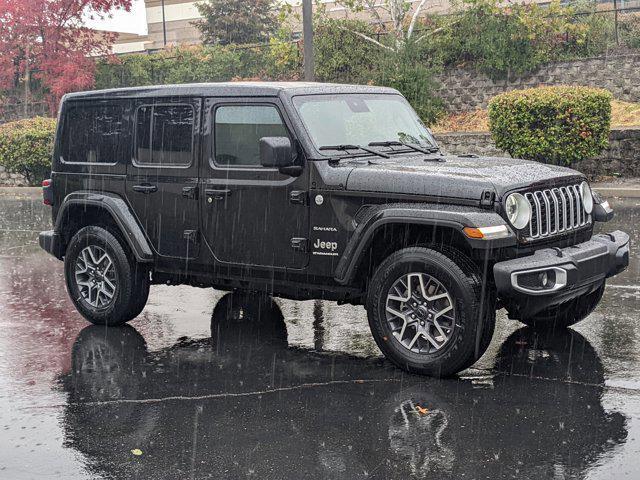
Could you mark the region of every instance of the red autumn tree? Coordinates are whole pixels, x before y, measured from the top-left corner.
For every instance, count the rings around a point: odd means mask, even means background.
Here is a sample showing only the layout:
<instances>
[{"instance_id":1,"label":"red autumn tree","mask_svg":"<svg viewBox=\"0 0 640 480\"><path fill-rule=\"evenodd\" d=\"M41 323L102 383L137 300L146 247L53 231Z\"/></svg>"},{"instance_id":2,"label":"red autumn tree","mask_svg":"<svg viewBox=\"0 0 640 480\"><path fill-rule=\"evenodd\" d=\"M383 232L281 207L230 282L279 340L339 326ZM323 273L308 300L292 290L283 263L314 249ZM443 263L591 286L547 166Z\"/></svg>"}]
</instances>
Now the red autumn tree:
<instances>
[{"instance_id":1,"label":"red autumn tree","mask_svg":"<svg viewBox=\"0 0 640 480\"><path fill-rule=\"evenodd\" d=\"M108 16L116 9L130 10L132 0L0 0L0 89L13 89L30 76L39 81L47 96L53 113L59 99L65 93L90 88L94 81L95 66L91 56L108 54L111 45L115 39L115 34L100 33L83 26L87 16L102 17Z\"/></svg>"}]
</instances>

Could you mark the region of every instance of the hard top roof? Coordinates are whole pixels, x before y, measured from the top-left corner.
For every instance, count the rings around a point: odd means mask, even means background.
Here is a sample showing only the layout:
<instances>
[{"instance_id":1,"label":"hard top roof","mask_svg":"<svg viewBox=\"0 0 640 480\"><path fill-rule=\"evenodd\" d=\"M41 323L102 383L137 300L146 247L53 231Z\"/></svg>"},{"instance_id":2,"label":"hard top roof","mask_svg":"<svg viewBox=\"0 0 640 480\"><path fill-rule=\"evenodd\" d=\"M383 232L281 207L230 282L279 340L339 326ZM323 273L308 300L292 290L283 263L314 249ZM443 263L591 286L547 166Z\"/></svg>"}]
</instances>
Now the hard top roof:
<instances>
[{"instance_id":1,"label":"hard top roof","mask_svg":"<svg viewBox=\"0 0 640 480\"><path fill-rule=\"evenodd\" d=\"M302 82L220 82L218 83L203 83L147 86L88 91L72 93L65 95L64 100L122 98L159 97L199 96L250 96L259 97L278 96L281 92L290 96L308 94L355 93L377 93L398 94L396 90L386 87L324 83Z\"/></svg>"}]
</instances>

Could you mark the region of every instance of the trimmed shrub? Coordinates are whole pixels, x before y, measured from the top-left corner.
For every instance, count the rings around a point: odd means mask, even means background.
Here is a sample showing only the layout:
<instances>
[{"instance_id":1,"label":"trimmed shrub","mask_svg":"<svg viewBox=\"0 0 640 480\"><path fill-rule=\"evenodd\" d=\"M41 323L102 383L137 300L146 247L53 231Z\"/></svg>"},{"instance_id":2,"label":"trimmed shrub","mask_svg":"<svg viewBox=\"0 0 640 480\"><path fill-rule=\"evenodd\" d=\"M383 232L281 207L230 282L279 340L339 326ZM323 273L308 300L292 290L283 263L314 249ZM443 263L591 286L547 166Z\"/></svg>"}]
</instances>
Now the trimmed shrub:
<instances>
[{"instance_id":1,"label":"trimmed shrub","mask_svg":"<svg viewBox=\"0 0 640 480\"><path fill-rule=\"evenodd\" d=\"M611 118L611 93L603 89L584 87L560 86L562 87L543 87L524 90L516 90L496 96L489 103L490 130L497 147L516 157L559 165L568 165L576 161L596 156L608 146Z\"/></svg>"},{"instance_id":2,"label":"trimmed shrub","mask_svg":"<svg viewBox=\"0 0 640 480\"><path fill-rule=\"evenodd\" d=\"M56 125L56 120L51 118L37 117L29 119L16 121L0 125L0 165L4 166L9 172L18 173L24 176L31 185L36 185L49 176L51 169L51 162Z\"/></svg>"}]
</instances>

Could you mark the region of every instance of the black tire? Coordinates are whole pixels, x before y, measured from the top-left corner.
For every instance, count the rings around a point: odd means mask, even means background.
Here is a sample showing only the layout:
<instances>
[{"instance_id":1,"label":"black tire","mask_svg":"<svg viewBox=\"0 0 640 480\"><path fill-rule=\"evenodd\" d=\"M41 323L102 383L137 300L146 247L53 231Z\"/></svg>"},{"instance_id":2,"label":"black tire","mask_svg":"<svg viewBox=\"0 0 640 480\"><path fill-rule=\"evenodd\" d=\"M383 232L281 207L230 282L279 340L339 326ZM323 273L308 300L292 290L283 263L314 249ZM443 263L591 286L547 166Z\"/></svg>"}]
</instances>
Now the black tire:
<instances>
[{"instance_id":1,"label":"black tire","mask_svg":"<svg viewBox=\"0 0 640 480\"><path fill-rule=\"evenodd\" d=\"M605 287L605 282L594 291L579 297L563 304L546 309L530 318L523 318L519 320L534 329L539 330L548 330L565 329L583 320L592 313L600 302L604 293Z\"/></svg>"},{"instance_id":2,"label":"black tire","mask_svg":"<svg viewBox=\"0 0 640 480\"><path fill-rule=\"evenodd\" d=\"M481 357L489 345L495 328L495 295L491 288L483 288L481 275L476 265L459 251L444 247L440 252L429 248L413 247L397 251L384 260L373 275L367 294L367 312L373 336L378 346L389 360L409 372L439 377L452 375L468 367ZM386 317L387 295L395 281L410 272L424 272L438 281L451 295L456 319L449 340L437 352L417 353L411 351L400 343L393 334Z\"/></svg>"},{"instance_id":3,"label":"black tire","mask_svg":"<svg viewBox=\"0 0 640 480\"><path fill-rule=\"evenodd\" d=\"M65 277L68 293L75 306L82 316L92 323L98 325L114 326L123 324L137 316L143 309L147 299L149 290L149 281L147 269L140 267L132 256L127 254L126 248L115 236L105 229L94 226L89 226L81 229L74 235L68 245L65 256ZM113 269L115 273L116 287L113 297L109 302L103 305L91 305L83 295L76 279L76 265L82 252L87 247L97 247L107 254L113 262Z\"/></svg>"},{"instance_id":4,"label":"black tire","mask_svg":"<svg viewBox=\"0 0 640 480\"><path fill-rule=\"evenodd\" d=\"M149 270L143 265L136 262L135 267L140 270L133 273L137 283L134 287L134 295L133 293L134 300L130 310L126 316L124 322L127 322L134 319L139 316L144 309L147 303L150 291L150 287Z\"/></svg>"}]
</instances>

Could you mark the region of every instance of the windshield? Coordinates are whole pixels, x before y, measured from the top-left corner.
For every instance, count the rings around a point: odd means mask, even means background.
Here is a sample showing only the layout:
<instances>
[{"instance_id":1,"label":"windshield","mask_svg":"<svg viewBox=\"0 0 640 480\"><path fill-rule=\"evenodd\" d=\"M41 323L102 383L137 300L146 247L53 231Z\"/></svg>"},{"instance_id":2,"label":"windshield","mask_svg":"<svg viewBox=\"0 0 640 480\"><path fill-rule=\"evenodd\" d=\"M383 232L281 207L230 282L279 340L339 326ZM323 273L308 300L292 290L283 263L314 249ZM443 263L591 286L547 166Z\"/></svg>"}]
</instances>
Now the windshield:
<instances>
[{"instance_id":1,"label":"windshield","mask_svg":"<svg viewBox=\"0 0 640 480\"><path fill-rule=\"evenodd\" d=\"M319 95L295 96L293 101L314 144L318 148L329 145L357 145L364 146L377 142L399 142L426 147L435 147L436 143L432 136L406 100L401 95L375 94L339 94L335 95Z\"/></svg>"}]
</instances>

